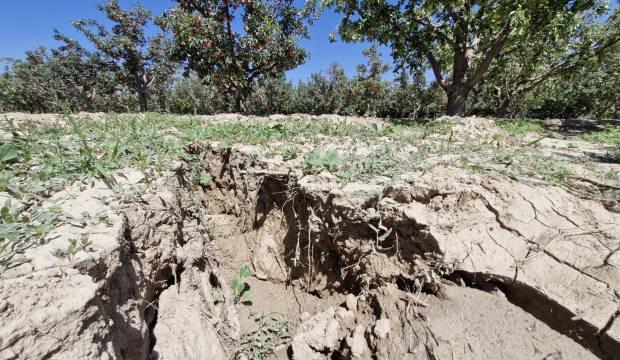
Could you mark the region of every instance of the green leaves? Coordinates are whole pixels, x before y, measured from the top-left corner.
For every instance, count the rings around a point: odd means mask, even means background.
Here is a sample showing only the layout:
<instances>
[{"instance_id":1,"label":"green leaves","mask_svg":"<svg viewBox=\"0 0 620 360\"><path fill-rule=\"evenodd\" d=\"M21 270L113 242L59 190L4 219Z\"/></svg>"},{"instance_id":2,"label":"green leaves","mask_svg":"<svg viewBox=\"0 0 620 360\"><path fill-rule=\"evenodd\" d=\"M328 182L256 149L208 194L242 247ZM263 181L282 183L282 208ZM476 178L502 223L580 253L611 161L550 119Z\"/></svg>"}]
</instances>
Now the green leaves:
<instances>
[{"instance_id":1,"label":"green leaves","mask_svg":"<svg viewBox=\"0 0 620 360\"><path fill-rule=\"evenodd\" d=\"M18 158L18 154L19 148L15 145L11 143L5 143L0 146L0 163L7 163L11 161L15 160Z\"/></svg>"},{"instance_id":2,"label":"green leaves","mask_svg":"<svg viewBox=\"0 0 620 360\"><path fill-rule=\"evenodd\" d=\"M324 152L317 149L311 151L304 154L304 166L307 171L314 172L319 172L323 170L329 171L333 173L339 168L342 163L342 158L338 152L334 150L328 150Z\"/></svg>"},{"instance_id":3,"label":"green leaves","mask_svg":"<svg viewBox=\"0 0 620 360\"><path fill-rule=\"evenodd\" d=\"M249 290L249 286L246 281L251 275L251 271L248 265L244 265L239 269L238 275L234 276L231 280L231 286L235 302L244 302L251 301L251 293Z\"/></svg>"},{"instance_id":4,"label":"green leaves","mask_svg":"<svg viewBox=\"0 0 620 360\"><path fill-rule=\"evenodd\" d=\"M242 279L246 279L250 277L251 275L251 271L248 265L245 265L241 267L239 271L239 278Z\"/></svg>"},{"instance_id":5,"label":"green leaves","mask_svg":"<svg viewBox=\"0 0 620 360\"><path fill-rule=\"evenodd\" d=\"M292 69L304 62L307 56L305 51L297 46L297 39L307 36L306 20L307 16L289 3L269 0L254 0L250 1L238 0L225 1L221 0L177 0L178 7L167 12L158 21L172 32L174 40L173 54L176 59L186 64L186 72L194 71L202 78L225 93L234 104L235 110L243 112L245 108L244 101L252 91L254 84L263 80L281 75L284 71ZM238 31L237 22L244 31Z\"/></svg>"},{"instance_id":6,"label":"green leaves","mask_svg":"<svg viewBox=\"0 0 620 360\"><path fill-rule=\"evenodd\" d=\"M323 165L328 171L335 171L342 162L342 159L338 152L337 152L333 150L327 150L322 159Z\"/></svg>"},{"instance_id":7,"label":"green leaves","mask_svg":"<svg viewBox=\"0 0 620 360\"><path fill-rule=\"evenodd\" d=\"M9 268L19 265L30 260L16 257L41 240L58 224L62 217L58 209L53 207L45 209L35 205L26 212L21 206L14 206L9 198L0 209L0 271Z\"/></svg>"},{"instance_id":8,"label":"green leaves","mask_svg":"<svg viewBox=\"0 0 620 360\"><path fill-rule=\"evenodd\" d=\"M87 251L92 244L92 243L87 234L80 235L79 241L75 238L68 239L68 245L65 249L61 250L56 253L57 256L66 257L73 260L77 254L83 251Z\"/></svg>"},{"instance_id":9,"label":"green leaves","mask_svg":"<svg viewBox=\"0 0 620 360\"><path fill-rule=\"evenodd\" d=\"M103 25L94 20L83 20L75 22L74 26L90 40L101 55L115 71L115 81L128 87L137 95L141 112L146 112L148 108L148 94L153 87L161 91L172 79L175 65L171 61L168 55L169 42L163 34L159 34L149 37L145 33L146 26L154 19L149 11L139 5L127 10L121 8L117 0L108 0L106 4L101 4L99 8L113 24L112 30L108 31Z\"/></svg>"},{"instance_id":10,"label":"green leaves","mask_svg":"<svg viewBox=\"0 0 620 360\"><path fill-rule=\"evenodd\" d=\"M386 1L362 0L330 0L326 2L344 15L338 30L345 41L374 40L389 46L397 67L418 70L432 69L438 84L442 87L448 97L448 115L465 115L465 101L471 89L482 81L492 64L504 53L518 45L524 48L517 53L534 53L575 34L569 30L576 23L580 22L585 14L598 8L601 2L585 0L552 2L529 0L507 1L445 1L431 0L415 1L405 0L396 4ZM532 42L538 42L540 37L546 39L538 46L532 48Z\"/></svg>"},{"instance_id":11,"label":"green leaves","mask_svg":"<svg viewBox=\"0 0 620 360\"><path fill-rule=\"evenodd\" d=\"M237 357L241 357L256 360L261 360L270 358L278 347L289 343L292 335L293 324L286 316L279 313L273 313L269 314L262 314L255 316L254 320L257 324L256 329L243 334L235 352Z\"/></svg>"}]
</instances>

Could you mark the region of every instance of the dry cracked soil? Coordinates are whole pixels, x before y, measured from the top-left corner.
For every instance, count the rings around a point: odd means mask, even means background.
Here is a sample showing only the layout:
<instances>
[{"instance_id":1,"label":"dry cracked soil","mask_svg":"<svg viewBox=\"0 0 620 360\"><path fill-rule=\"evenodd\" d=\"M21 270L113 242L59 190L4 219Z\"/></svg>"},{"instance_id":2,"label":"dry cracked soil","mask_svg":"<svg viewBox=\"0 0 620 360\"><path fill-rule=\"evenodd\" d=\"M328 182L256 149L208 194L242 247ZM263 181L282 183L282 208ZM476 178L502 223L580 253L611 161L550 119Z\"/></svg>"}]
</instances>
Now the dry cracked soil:
<instances>
[{"instance_id":1,"label":"dry cracked soil","mask_svg":"<svg viewBox=\"0 0 620 360\"><path fill-rule=\"evenodd\" d=\"M115 171L115 188L100 179L76 182L43 200L75 218L101 219L105 213L105 221L66 222L50 231L42 242L23 251L24 262L3 270L0 276L0 359L495 359L620 359L620 217L616 197L602 199L578 189L606 186L575 158L604 151L596 144L563 137L552 126L544 139L534 133L524 134L513 147L535 146L540 153L556 156L573 169L574 188L522 173L515 175L492 168L471 170L452 161L458 155L458 144L485 137L485 146L506 147L499 128L487 118L454 119L442 136L424 134L424 142L455 146L455 150L421 155L420 166L402 167L389 174L361 178L337 176L329 163L310 172L312 158L275 154L258 145L194 142L184 145L192 160L176 159L154 177L132 167ZM67 240L89 238L79 252L66 254ZM386 126L381 120L329 118L335 121ZM337 152L356 140L327 140ZM618 171L618 162L600 160L600 166ZM205 119L209 122L240 120L232 115ZM381 150L369 144L364 157ZM420 144L401 147L403 152L413 152ZM13 119L40 119L12 113ZM196 170L202 182L193 182ZM299 141L302 153L307 143Z\"/></svg>"}]
</instances>

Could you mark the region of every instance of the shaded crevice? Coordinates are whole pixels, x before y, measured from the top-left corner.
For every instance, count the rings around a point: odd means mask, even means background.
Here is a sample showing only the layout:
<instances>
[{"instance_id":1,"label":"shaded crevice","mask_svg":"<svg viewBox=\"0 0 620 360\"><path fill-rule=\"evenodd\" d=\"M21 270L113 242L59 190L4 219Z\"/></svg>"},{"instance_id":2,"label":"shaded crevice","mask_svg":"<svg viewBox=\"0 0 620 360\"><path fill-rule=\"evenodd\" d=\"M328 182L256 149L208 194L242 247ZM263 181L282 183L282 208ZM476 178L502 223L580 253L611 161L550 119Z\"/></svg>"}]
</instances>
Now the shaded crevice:
<instances>
[{"instance_id":1,"label":"shaded crevice","mask_svg":"<svg viewBox=\"0 0 620 360\"><path fill-rule=\"evenodd\" d=\"M304 286L312 282L306 280L310 273L320 274L326 278L322 289L358 293L364 284L354 275L341 273L338 269L362 263L368 254L360 248L370 242L374 243L375 234L358 218L347 218L346 208L339 208L330 195L313 197L291 187L292 174L246 171L234 181L234 172L238 170L237 157L232 165L228 154L228 170L220 175L228 177L219 182L238 197L232 201L243 205L242 213L235 215L245 217L250 223L248 229L240 229L241 233L263 228L274 211L281 213L286 234L282 240L284 261L289 270L287 284L299 280L294 286ZM606 347L617 346L606 333L618 316L617 312L602 330L596 328L538 290L517 280L520 263L511 252L489 233L491 240L513 258L515 266L514 276L503 277L474 272L457 271L471 287L483 288L485 284L492 284L498 287L512 303L546 324L554 330L569 337L603 359L611 358ZM412 218L405 223L397 219L402 216L393 212L384 214L383 225L394 230L385 241L387 247L393 246L399 237L401 247L386 256L391 257L398 255L399 265L408 263L415 256L423 256L426 251L442 255L438 242L432 235L427 226L416 223ZM481 200L488 211L493 214L498 226L539 249L540 245L530 240L517 228L512 227L502 219L503 214L483 194L472 192ZM411 279L391 277L376 280L395 283L403 290L411 291L412 283ZM454 193L431 192L428 196L415 200L427 204L437 197L445 197ZM562 261L543 249L546 255L590 278L602 282L583 271ZM342 233L346 234L346 241L359 242L357 251L348 248L338 236ZM529 200L524 198L531 206L536 220L547 228L561 230L548 225L539 219L537 207ZM317 218L320 231L309 231L313 217ZM292 263L296 248L303 254L299 263ZM310 260L304 255L311 246L317 247ZM360 206L376 207L375 201L371 199ZM320 296L319 290L310 285L306 290ZM352 272L359 274L364 272L364 263L361 268ZM319 262L318 253L322 253L323 258Z\"/></svg>"},{"instance_id":2,"label":"shaded crevice","mask_svg":"<svg viewBox=\"0 0 620 360\"><path fill-rule=\"evenodd\" d=\"M601 329L600 334L604 336L613 325L615 321L620 315L620 307L609 319L606 323L604 327Z\"/></svg>"},{"instance_id":3,"label":"shaded crevice","mask_svg":"<svg viewBox=\"0 0 620 360\"><path fill-rule=\"evenodd\" d=\"M452 276L458 275L464 280L467 286L485 291L494 288L500 290L511 303L543 322L557 332L570 338L588 350L601 359L614 359L616 354L620 353L620 344L605 333L612 325L614 320L619 316L618 311L613 315L603 329L598 329L558 303L546 297L545 294L519 281L512 282L508 279L481 273L475 273L458 270Z\"/></svg>"}]
</instances>

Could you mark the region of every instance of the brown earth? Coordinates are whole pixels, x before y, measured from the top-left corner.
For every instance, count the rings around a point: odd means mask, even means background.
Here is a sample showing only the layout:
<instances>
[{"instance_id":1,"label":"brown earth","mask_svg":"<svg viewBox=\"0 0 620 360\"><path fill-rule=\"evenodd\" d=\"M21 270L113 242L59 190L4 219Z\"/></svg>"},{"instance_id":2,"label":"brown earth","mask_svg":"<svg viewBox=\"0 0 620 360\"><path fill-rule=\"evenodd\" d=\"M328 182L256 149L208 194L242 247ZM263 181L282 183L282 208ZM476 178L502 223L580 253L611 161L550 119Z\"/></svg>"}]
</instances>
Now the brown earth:
<instances>
[{"instance_id":1,"label":"brown earth","mask_svg":"<svg viewBox=\"0 0 620 360\"><path fill-rule=\"evenodd\" d=\"M49 200L69 212L109 213L108 223L93 222L81 228L68 224L54 231L47 242L26 252L34 261L3 272L0 281L0 359L248 359L259 353L272 358L315 359L421 359L620 359L620 216L599 202L544 182L523 181L495 173L471 173L459 168L440 164L388 178L378 177L369 181L343 183L327 172L308 176L296 170L296 162L275 161L252 145L221 149L211 144L191 144L187 149L199 159L202 171L213 179L207 186L191 185L188 164L177 163L174 171L164 173L138 196L140 201L124 202L101 182L73 186ZM55 255L71 237L87 234L93 242L89 249L70 258ZM244 280L251 299L243 300L230 284L244 265L250 265L252 276ZM474 134L493 124L485 119L460 123L453 131ZM145 182L138 172L127 170L123 187L130 188ZM103 205L102 195L112 199Z\"/></svg>"}]
</instances>

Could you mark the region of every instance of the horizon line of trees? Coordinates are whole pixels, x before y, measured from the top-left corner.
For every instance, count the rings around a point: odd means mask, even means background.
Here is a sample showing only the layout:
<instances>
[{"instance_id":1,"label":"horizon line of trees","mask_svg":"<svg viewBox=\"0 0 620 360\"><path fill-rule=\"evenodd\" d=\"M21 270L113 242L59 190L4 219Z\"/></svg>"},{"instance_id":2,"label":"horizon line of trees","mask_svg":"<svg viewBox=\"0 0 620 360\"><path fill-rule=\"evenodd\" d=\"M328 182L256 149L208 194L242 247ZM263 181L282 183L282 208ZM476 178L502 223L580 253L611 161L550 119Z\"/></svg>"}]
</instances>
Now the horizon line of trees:
<instances>
[{"instance_id":1,"label":"horizon line of trees","mask_svg":"<svg viewBox=\"0 0 620 360\"><path fill-rule=\"evenodd\" d=\"M54 37L61 45L50 50L39 48L27 51L23 60L4 59L5 67L0 76L0 111L53 112L68 111L141 112L152 111L199 114L234 112L259 115L302 113L412 118L435 117L443 114L546 117L620 117L620 18L618 9L610 13L603 0L562 0L548 3L534 0L496 1L489 0L425 1L400 0L395 3L371 0L310 0L304 8L296 8L290 0L176 0L177 6L156 17L140 5L124 10L116 0L109 0L98 7L113 24L110 28L90 19L78 20L72 25L92 43L93 51L55 29ZM324 71L296 84L287 81L283 73L307 61L308 53L297 44L299 39L308 37L308 27L325 7L331 7L344 16L337 32L344 41L369 41L373 44L363 52L367 62L358 66L356 75L348 77L337 62ZM382 76L391 69L381 61L377 44L388 45L395 65L395 80L385 81ZM162 30L154 35L147 35L146 27L156 25ZM424 74L427 69L433 70L435 81L427 82Z\"/></svg>"}]
</instances>

